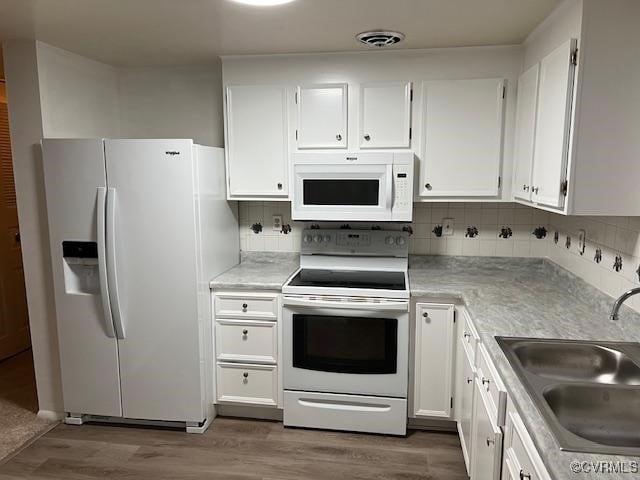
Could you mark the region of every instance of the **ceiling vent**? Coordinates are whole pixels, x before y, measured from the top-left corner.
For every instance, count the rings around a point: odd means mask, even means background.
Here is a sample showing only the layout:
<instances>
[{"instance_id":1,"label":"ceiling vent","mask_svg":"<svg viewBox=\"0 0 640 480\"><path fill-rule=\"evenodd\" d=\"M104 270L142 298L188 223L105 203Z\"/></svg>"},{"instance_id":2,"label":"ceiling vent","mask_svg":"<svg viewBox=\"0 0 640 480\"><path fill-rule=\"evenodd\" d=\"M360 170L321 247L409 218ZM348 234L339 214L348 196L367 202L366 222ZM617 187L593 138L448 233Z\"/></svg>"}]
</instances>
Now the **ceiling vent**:
<instances>
[{"instance_id":1,"label":"ceiling vent","mask_svg":"<svg viewBox=\"0 0 640 480\"><path fill-rule=\"evenodd\" d=\"M385 31L382 30L378 31L370 31L359 33L355 38L360 42L367 45L382 48L396 44L404 40L405 36L403 33L394 31Z\"/></svg>"}]
</instances>

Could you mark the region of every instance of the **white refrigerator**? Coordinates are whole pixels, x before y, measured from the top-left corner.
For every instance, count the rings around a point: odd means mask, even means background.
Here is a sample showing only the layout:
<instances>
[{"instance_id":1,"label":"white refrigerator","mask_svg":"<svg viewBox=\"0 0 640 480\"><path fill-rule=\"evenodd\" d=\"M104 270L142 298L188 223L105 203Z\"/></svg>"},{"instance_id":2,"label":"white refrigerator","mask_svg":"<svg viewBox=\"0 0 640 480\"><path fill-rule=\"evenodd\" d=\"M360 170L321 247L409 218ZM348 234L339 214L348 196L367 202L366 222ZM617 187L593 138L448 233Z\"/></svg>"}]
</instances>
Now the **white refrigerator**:
<instances>
[{"instance_id":1,"label":"white refrigerator","mask_svg":"<svg viewBox=\"0 0 640 480\"><path fill-rule=\"evenodd\" d=\"M65 411L67 423L80 424L86 418L186 423L187 431L203 431L213 417L213 390L210 279L239 262L237 205L226 200L223 149L199 146L187 139L138 140L120 139L42 139L43 162Z\"/></svg>"}]
</instances>

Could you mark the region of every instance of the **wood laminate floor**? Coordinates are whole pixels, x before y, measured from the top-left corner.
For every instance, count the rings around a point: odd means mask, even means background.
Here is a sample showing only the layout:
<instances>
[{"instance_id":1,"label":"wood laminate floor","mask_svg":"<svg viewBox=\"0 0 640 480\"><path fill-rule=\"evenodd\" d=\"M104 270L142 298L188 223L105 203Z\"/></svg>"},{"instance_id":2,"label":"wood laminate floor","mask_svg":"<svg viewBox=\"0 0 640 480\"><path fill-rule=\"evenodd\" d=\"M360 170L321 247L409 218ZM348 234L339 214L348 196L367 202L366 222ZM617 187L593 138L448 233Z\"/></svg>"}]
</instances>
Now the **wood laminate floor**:
<instances>
[{"instance_id":1,"label":"wood laminate floor","mask_svg":"<svg viewBox=\"0 0 640 480\"><path fill-rule=\"evenodd\" d=\"M95 425L71 426L59 425L12 458L0 465L0 480L39 479L90 480L94 479L195 480L337 480L462 480L467 478L459 440L455 434L413 431L405 438L385 436L284 428L282 423L224 418L217 418L203 436L175 431Z\"/></svg>"}]
</instances>

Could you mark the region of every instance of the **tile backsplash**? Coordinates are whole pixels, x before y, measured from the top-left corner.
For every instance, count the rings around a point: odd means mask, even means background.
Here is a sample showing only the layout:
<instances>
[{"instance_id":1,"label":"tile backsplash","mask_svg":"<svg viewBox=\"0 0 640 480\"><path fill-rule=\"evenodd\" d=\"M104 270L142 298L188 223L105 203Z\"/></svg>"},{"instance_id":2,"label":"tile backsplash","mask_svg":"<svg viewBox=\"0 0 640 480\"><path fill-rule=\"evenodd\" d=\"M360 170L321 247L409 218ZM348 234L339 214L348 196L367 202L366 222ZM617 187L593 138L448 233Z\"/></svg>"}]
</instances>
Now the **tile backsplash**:
<instances>
[{"instance_id":1,"label":"tile backsplash","mask_svg":"<svg viewBox=\"0 0 640 480\"><path fill-rule=\"evenodd\" d=\"M397 229L410 225L413 231L410 240L410 252L414 254L525 257L547 257L614 298L631 287L640 286L640 217L592 217L562 216L514 203L415 203L412 223L385 224ZM241 247L242 251L277 251L296 252L300 250L301 231L313 222L292 222L289 202L239 202ZM446 218L453 218L453 235L438 237L433 231ZM282 216L283 224L292 227L288 234L273 229L273 215ZM640 312L640 295L627 300L628 305ZM545 237L538 239L532 232L542 226L547 232ZM579 240L580 230L585 230L586 240L583 252ZM253 233L251 226L258 223L262 225L261 233ZM467 228L477 228L478 234L472 238L467 233ZM353 224L352 228L370 228L373 224ZM338 228L340 224L322 222L322 226ZM616 257L620 257L622 267L614 268ZM595 258L597 251L602 258L598 263ZM554 238L556 231L558 235L557 244Z\"/></svg>"}]
</instances>

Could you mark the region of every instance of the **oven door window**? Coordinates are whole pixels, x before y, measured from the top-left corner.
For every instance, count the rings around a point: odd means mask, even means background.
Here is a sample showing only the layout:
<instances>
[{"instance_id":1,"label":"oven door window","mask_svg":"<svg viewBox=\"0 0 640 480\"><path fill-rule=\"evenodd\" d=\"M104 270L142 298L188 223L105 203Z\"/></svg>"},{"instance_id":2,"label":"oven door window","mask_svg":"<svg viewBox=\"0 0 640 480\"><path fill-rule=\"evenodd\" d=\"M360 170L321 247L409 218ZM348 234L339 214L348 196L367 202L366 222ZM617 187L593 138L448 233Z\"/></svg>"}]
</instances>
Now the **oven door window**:
<instances>
[{"instance_id":1,"label":"oven door window","mask_svg":"<svg viewBox=\"0 0 640 480\"><path fill-rule=\"evenodd\" d=\"M380 183L378 179L303 179L303 205L370 206L375 206L379 205L380 198Z\"/></svg>"},{"instance_id":2,"label":"oven door window","mask_svg":"<svg viewBox=\"0 0 640 480\"><path fill-rule=\"evenodd\" d=\"M397 370L397 319L381 318L293 314L293 367L310 370L351 374L395 374Z\"/></svg>"}]
</instances>

